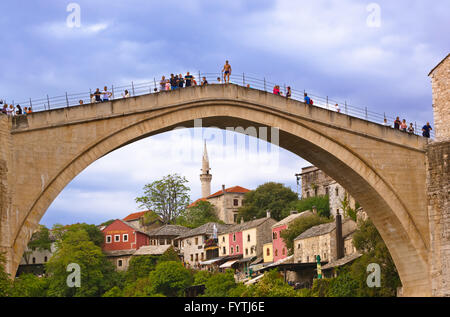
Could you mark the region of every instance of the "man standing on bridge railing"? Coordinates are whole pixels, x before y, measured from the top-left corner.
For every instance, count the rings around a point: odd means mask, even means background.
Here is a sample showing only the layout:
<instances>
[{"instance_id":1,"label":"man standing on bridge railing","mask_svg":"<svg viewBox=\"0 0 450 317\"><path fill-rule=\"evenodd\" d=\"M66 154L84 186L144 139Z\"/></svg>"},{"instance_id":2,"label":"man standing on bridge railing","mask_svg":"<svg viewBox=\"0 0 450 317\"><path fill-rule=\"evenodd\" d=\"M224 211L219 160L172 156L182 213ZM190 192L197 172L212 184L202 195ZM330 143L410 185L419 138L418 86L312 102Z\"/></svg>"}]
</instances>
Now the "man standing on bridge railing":
<instances>
[{"instance_id":1,"label":"man standing on bridge railing","mask_svg":"<svg viewBox=\"0 0 450 317\"><path fill-rule=\"evenodd\" d=\"M232 70L228 60L226 60L225 64L222 71L224 80L224 83L229 83L231 72Z\"/></svg>"}]
</instances>

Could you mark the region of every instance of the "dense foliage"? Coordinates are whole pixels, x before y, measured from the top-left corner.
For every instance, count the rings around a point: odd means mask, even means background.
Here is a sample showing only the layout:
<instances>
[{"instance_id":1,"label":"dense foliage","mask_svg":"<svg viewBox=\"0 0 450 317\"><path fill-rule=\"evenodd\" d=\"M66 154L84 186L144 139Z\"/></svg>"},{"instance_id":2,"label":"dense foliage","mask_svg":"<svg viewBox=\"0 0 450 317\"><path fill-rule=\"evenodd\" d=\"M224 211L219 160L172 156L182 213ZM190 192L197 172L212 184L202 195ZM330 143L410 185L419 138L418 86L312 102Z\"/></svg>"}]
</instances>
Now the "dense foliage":
<instances>
[{"instance_id":1,"label":"dense foliage","mask_svg":"<svg viewBox=\"0 0 450 317\"><path fill-rule=\"evenodd\" d=\"M140 208L146 208L153 211L162 218L164 223L169 223L175 220L186 208L190 199L188 193L191 190L184 184L188 182L186 178L182 177L177 174L168 175L159 180L153 182L144 186L144 195L135 199Z\"/></svg>"},{"instance_id":2,"label":"dense foliage","mask_svg":"<svg viewBox=\"0 0 450 317\"><path fill-rule=\"evenodd\" d=\"M5 264L6 262L5 257L3 253L0 253L0 297L4 297L9 295L11 286L11 282L8 274L6 273L5 268Z\"/></svg>"},{"instance_id":3,"label":"dense foliage","mask_svg":"<svg viewBox=\"0 0 450 317\"><path fill-rule=\"evenodd\" d=\"M225 273L218 273L214 274L206 281L205 286L205 290L204 297L233 297L240 296L240 292L243 287L236 283L234 278L234 274L232 270L226 270Z\"/></svg>"},{"instance_id":4,"label":"dense foliage","mask_svg":"<svg viewBox=\"0 0 450 317\"><path fill-rule=\"evenodd\" d=\"M206 201L199 201L196 205L189 208L186 208L184 212L177 218L176 223L179 225L184 226L190 228L196 228L200 226L209 222L214 222L219 223L221 222L218 218L215 213L215 208L210 202Z\"/></svg>"},{"instance_id":5,"label":"dense foliage","mask_svg":"<svg viewBox=\"0 0 450 317\"><path fill-rule=\"evenodd\" d=\"M306 198L299 200L296 201L291 204L291 209L293 210L297 210L298 212L302 212L308 210L312 211L314 205L317 209L317 212L319 216L329 218L330 214L329 198L326 194L325 196L318 196Z\"/></svg>"},{"instance_id":6,"label":"dense foliage","mask_svg":"<svg viewBox=\"0 0 450 317\"><path fill-rule=\"evenodd\" d=\"M246 297L295 297L299 294L294 290L292 286L288 285L284 280L283 275L276 270L270 270L272 271L265 272L264 275L258 283L251 285L243 292L241 296Z\"/></svg>"},{"instance_id":7,"label":"dense foliage","mask_svg":"<svg viewBox=\"0 0 450 317\"><path fill-rule=\"evenodd\" d=\"M102 252L101 248L92 241L87 231L80 227L78 230L68 230L64 235L62 240L57 242L57 250L46 265L46 271L49 276L49 284L48 295L60 297L75 296L100 296L109 288L114 280L115 271L110 261L108 261ZM81 283L81 287L69 287L67 284L68 273L67 266L72 263L80 265ZM95 239L95 234L91 233Z\"/></svg>"},{"instance_id":8,"label":"dense foliage","mask_svg":"<svg viewBox=\"0 0 450 317\"><path fill-rule=\"evenodd\" d=\"M149 294L161 294L172 297L179 296L183 296L185 288L192 285L193 279L191 272L183 266L180 262L172 261L166 261L158 264L154 271L150 272L149 277Z\"/></svg>"},{"instance_id":9,"label":"dense foliage","mask_svg":"<svg viewBox=\"0 0 450 317\"><path fill-rule=\"evenodd\" d=\"M239 210L238 218L243 217L245 221L253 220L255 218L262 218L266 216L266 211L271 211L271 217L279 221L289 214L291 204L299 199L298 198L297 194L287 187L282 184L273 182L268 182L245 194L243 205Z\"/></svg>"}]
</instances>

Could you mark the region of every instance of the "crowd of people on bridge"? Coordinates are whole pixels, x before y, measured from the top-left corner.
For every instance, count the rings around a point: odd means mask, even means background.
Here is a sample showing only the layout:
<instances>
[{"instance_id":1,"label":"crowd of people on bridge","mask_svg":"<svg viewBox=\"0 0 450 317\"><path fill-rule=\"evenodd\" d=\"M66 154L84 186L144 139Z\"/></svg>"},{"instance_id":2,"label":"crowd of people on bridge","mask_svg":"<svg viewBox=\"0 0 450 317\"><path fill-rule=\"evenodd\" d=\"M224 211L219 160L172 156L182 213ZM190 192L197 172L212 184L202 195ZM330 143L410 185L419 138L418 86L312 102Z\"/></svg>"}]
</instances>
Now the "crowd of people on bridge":
<instances>
[{"instance_id":1,"label":"crowd of people on bridge","mask_svg":"<svg viewBox=\"0 0 450 317\"><path fill-rule=\"evenodd\" d=\"M196 78L188 71L186 75L178 74L170 74L170 79L163 76L159 82L159 91L165 91L176 90L182 88L194 86L198 85ZM15 116L24 115L32 113L32 107L29 106L22 109L20 105L9 105L0 100L0 105L1 113L10 116ZM99 87L95 92L90 94L90 103L97 103L109 101L114 98L114 94L109 89L106 85L101 92ZM226 60L221 72L222 72L222 77L217 77L217 81L215 84L229 83L232 70L228 60ZM410 134L414 134L415 130L412 122L408 126L404 118L401 122L398 116L394 122L394 128ZM290 86L285 87L285 93L282 92L279 85L275 85L273 89L273 94L286 97L291 99L292 93ZM433 129L428 121L427 124L422 127L422 135L425 137L430 138L430 131ZM304 102L308 105L314 105L314 102L305 91L304 96ZM200 86L205 86L210 84L204 75L200 82ZM128 98L131 96L129 90L123 90L125 91L121 94L122 98ZM337 102L334 107L338 114L341 110ZM385 126L391 127L385 117L384 122ZM80 105L84 104L84 100L79 100ZM154 87L154 92L158 92L158 88ZM250 88L249 83L245 87Z\"/></svg>"},{"instance_id":2,"label":"crowd of people on bridge","mask_svg":"<svg viewBox=\"0 0 450 317\"><path fill-rule=\"evenodd\" d=\"M415 128L412 122L408 125L406 121L406 119L400 120L401 119L397 116L393 123L393 128L397 130L411 134L415 134ZM427 137L425 138L430 138L430 133L432 129L432 128L429 122L427 122L422 128L422 136ZM391 127L392 127L388 122L386 118L384 118L384 126Z\"/></svg>"},{"instance_id":3,"label":"crowd of people on bridge","mask_svg":"<svg viewBox=\"0 0 450 317\"><path fill-rule=\"evenodd\" d=\"M29 106L23 108L19 105L15 105L11 104L9 105L2 100L0 100L1 114L9 116L15 116L26 115L32 113L32 108L33 107Z\"/></svg>"}]
</instances>

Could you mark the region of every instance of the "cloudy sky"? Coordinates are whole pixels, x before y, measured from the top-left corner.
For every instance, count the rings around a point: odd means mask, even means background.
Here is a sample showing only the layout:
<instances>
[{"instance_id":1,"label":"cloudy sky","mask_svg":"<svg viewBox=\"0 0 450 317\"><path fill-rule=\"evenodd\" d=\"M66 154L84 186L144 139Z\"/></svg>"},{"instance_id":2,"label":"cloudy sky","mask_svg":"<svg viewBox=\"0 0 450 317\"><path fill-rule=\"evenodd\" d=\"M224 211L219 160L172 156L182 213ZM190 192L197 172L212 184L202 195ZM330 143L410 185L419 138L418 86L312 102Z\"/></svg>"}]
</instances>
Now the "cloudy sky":
<instances>
[{"instance_id":1,"label":"cloudy sky","mask_svg":"<svg viewBox=\"0 0 450 317\"><path fill-rule=\"evenodd\" d=\"M377 1L323 0L309 1L267 0L225 1L221 0L153 1L70 1L56 0L30 1L0 1L0 42L2 46L0 53L0 97L8 101L59 95L69 92L79 92L109 84L119 85L152 80L171 73L201 72L219 72L225 59L230 60L235 73L245 73L322 96L326 96L391 116L399 115L419 125L432 120L431 89L428 73L450 50L448 36L450 18L448 1ZM295 174L308 163L289 152L273 148L270 154L248 149L225 155L233 144L222 145L219 131L206 130L204 135L198 133L185 142L171 132L152 137L127 146L95 162L69 184L53 203L42 220L43 224L83 222L98 223L111 218L121 218L138 209L134 201L144 185L170 173L179 173L189 180L192 200L200 196L199 175L203 137L208 139L213 177L212 191L219 190L223 183L228 187L238 185L251 189L266 181L282 182L296 190ZM177 155L173 150L188 151L190 155Z\"/></svg>"}]
</instances>

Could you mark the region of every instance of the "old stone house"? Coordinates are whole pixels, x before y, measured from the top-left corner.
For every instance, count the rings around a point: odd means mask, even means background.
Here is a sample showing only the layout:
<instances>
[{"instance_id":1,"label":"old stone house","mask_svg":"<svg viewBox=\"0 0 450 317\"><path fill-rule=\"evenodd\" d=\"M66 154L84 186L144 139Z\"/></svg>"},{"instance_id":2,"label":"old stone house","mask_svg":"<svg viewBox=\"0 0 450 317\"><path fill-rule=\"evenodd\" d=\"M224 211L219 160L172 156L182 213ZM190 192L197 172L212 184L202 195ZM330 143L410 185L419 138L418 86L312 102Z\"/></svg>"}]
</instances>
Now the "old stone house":
<instances>
[{"instance_id":1,"label":"old stone house","mask_svg":"<svg viewBox=\"0 0 450 317\"><path fill-rule=\"evenodd\" d=\"M291 212L291 214L283 219L272 226L272 232L273 254L273 261L275 262L287 257L288 251L283 239L282 240L281 233L282 231L288 229L289 225L296 220L302 217L308 216L314 214L310 211L305 211L300 213L295 212Z\"/></svg>"},{"instance_id":2,"label":"old stone house","mask_svg":"<svg viewBox=\"0 0 450 317\"><path fill-rule=\"evenodd\" d=\"M231 226L228 230L222 232L219 236L219 256L239 256L240 258L232 261L235 261L229 266L241 272L245 272L249 266L260 263L264 261L263 248L272 241L272 226L277 222L270 217L270 213L268 213L267 217L245 222L241 222L240 224ZM227 268L227 262L222 266Z\"/></svg>"},{"instance_id":3,"label":"old stone house","mask_svg":"<svg viewBox=\"0 0 450 317\"><path fill-rule=\"evenodd\" d=\"M140 230L129 223L119 219L105 227L102 231L105 239L103 244L102 249L107 258L113 262L116 267L116 269L122 271L128 268L129 261L134 252L142 246L149 245L150 239L147 233Z\"/></svg>"},{"instance_id":4,"label":"old stone house","mask_svg":"<svg viewBox=\"0 0 450 317\"><path fill-rule=\"evenodd\" d=\"M328 195L330 207L330 212L334 217L338 212L343 214L342 202L347 196L350 208L355 208L355 201L340 184L326 174L321 170L314 166L310 166L308 167L302 168L301 176L302 188L302 198L317 197L317 196Z\"/></svg>"},{"instance_id":5,"label":"old stone house","mask_svg":"<svg viewBox=\"0 0 450 317\"><path fill-rule=\"evenodd\" d=\"M188 267L199 268L200 266L200 262L211 259L217 258L219 255L217 237L219 233L227 229L230 226L217 223L211 222L203 225L197 228L192 229L184 233L175 239L179 246L180 252L184 262Z\"/></svg>"},{"instance_id":6,"label":"old stone house","mask_svg":"<svg viewBox=\"0 0 450 317\"><path fill-rule=\"evenodd\" d=\"M342 221L341 238L340 246L339 244L336 231L336 224L340 221L340 217L336 217L336 221L312 227L304 232L294 239L294 263L312 263L316 262L316 256L319 254L322 262L329 262L334 261L341 257L354 253L356 251L351 243L351 234L357 230L357 223L348 218ZM339 249L342 248L343 255L339 257Z\"/></svg>"},{"instance_id":7,"label":"old stone house","mask_svg":"<svg viewBox=\"0 0 450 317\"><path fill-rule=\"evenodd\" d=\"M175 250L179 249L178 241L176 238L192 229L186 227L175 225L164 225L164 226L147 231L147 233L150 239L150 246L159 246L170 245L174 246Z\"/></svg>"}]
</instances>

